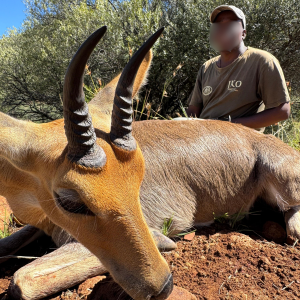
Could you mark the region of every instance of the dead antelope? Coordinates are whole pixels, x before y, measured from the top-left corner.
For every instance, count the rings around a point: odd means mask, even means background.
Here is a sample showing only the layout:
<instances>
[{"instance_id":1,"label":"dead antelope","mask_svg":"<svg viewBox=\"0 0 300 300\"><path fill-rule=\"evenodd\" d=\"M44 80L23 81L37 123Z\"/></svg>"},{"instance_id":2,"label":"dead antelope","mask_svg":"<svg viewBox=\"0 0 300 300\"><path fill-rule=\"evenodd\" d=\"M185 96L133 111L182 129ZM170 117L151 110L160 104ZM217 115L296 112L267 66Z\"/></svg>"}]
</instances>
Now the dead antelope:
<instances>
[{"instance_id":1,"label":"dead antelope","mask_svg":"<svg viewBox=\"0 0 300 300\"><path fill-rule=\"evenodd\" d=\"M30 224L53 236L57 243L63 238L59 231L62 227L88 249L72 244L60 252L62 265L58 265L58 260L50 258L46 268L40 267L42 260L35 262L36 266L31 274L16 275L11 291L12 297L30 299L41 298L53 291L51 280L58 281L56 276L44 276L55 273L73 284L81 277L77 273L88 265L89 269L84 271L88 277L104 270L99 264L99 259L120 285L135 299L164 299L172 292L173 281L168 265L159 252L143 216L139 199L139 190L144 174L144 160L139 146L132 135L132 99L134 79L143 59L162 32L162 29L157 32L137 51L123 71L118 83L115 94L111 122L107 122L107 116L102 118L101 110L96 106L89 109L84 99L83 86L84 71L89 56L106 31L106 27L102 27L88 38L75 55L68 68L65 78L63 96L64 119L41 125L19 121L1 113L0 118L0 194L6 197L13 211L22 222ZM0 246L1 252L6 249L10 250L18 241L8 238L7 242L3 239ZM35 290L30 287L32 280L27 280L31 275L35 280ZM45 280L49 286L43 291ZM96 268L89 263L97 261ZM97 259L92 256L89 251L95 255Z\"/></svg>"},{"instance_id":2,"label":"dead antelope","mask_svg":"<svg viewBox=\"0 0 300 300\"><path fill-rule=\"evenodd\" d=\"M262 197L272 205L277 206L285 212L287 232L299 238L300 172L300 154L273 136L264 135L244 126L216 120L155 121L132 122L132 98L138 91L144 80L151 61L151 54L149 50L162 31L155 33L132 58L121 74L105 87L89 104L89 110L84 101L83 86L84 67L90 54L107 28L101 28L88 38L75 55L66 73L63 98L65 130L62 119L46 124L37 124L16 120L4 114L0 114L0 148L1 152L0 179L0 194L6 197L17 218L31 225L12 236L0 241L0 256L7 255L22 247L27 238L35 239L40 233L34 226L50 235L60 248L20 269L15 275L10 288L10 295L17 298L38 299L108 270L116 281L135 299L166 299L172 288L172 279L168 267L158 251L148 227L155 231L160 229L165 218L173 217L173 234L180 232L194 224L203 225L213 222L213 215L232 214L250 209L257 197ZM77 243L68 233L81 243Z\"/></svg>"}]
</instances>

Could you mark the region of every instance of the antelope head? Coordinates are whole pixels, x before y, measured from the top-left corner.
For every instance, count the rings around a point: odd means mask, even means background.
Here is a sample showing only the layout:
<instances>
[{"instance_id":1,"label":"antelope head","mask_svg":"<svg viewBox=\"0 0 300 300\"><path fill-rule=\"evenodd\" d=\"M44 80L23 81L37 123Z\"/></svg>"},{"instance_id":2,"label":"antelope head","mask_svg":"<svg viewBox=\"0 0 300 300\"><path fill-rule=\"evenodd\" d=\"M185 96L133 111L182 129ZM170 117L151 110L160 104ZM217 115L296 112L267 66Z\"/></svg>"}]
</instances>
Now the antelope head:
<instances>
[{"instance_id":1,"label":"antelope head","mask_svg":"<svg viewBox=\"0 0 300 300\"><path fill-rule=\"evenodd\" d=\"M106 31L106 27L102 27L91 35L81 46L71 61L65 76L63 96L64 123L60 120L45 124L36 124L10 119L1 122L7 127L1 128L0 151L5 166L14 170L19 184L15 189L21 188L30 182L31 187L24 201L31 204L32 211L45 222L50 221L66 230L100 259L110 272L115 281L121 285L129 295L135 299L166 299L170 293L173 285L172 276L166 262L160 254L156 246L143 216L139 200L139 190L144 174L144 161L141 151L132 134L132 89L137 72L142 61L164 29L161 29L151 36L141 48L134 55L124 69L117 84L114 100L111 125L101 120L101 114L91 113L84 99L83 82L86 63L91 53ZM4 182L6 192L9 188L8 175L3 179L0 174L0 181ZM12 190L10 195L3 193L8 199L13 194Z\"/></svg>"}]
</instances>

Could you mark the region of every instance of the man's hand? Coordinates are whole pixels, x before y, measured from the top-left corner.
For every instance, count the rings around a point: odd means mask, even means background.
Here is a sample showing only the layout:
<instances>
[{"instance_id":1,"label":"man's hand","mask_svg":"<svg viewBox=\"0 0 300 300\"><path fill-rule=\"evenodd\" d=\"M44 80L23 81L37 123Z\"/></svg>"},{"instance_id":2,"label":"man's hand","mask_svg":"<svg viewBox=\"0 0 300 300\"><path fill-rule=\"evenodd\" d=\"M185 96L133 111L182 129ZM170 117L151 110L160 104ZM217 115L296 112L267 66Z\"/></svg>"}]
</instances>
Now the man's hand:
<instances>
[{"instance_id":1,"label":"man's hand","mask_svg":"<svg viewBox=\"0 0 300 300\"><path fill-rule=\"evenodd\" d=\"M257 128L266 127L287 119L289 118L290 114L290 103L283 103L277 107L265 110L261 112L251 116L232 119L232 123L238 123L251 128Z\"/></svg>"},{"instance_id":2,"label":"man's hand","mask_svg":"<svg viewBox=\"0 0 300 300\"><path fill-rule=\"evenodd\" d=\"M188 117L197 117L197 119L200 115L201 109L201 107L193 105L189 105L188 109L186 111Z\"/></svg>"}]
</instances>

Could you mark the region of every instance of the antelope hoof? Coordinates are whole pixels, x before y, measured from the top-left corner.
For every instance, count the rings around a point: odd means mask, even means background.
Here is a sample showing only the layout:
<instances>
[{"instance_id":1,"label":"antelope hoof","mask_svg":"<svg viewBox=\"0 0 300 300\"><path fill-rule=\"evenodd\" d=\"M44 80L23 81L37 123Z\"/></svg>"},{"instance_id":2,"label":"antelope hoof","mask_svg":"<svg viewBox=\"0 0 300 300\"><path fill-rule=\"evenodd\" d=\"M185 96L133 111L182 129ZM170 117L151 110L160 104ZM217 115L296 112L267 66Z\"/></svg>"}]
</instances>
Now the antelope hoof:
<instances>
[{"instance_id":1,"label":"antelope hoof","mask_svg":"<svg viewBox=\"0 0 300 300\"><path fill-rule=\"evenodd\" d=\"M300 240L300 207L294 207L296 208L292 208L285 213L285 218L287 235Z\"/></svg>"},{"instance_id":2,"label":"antelope hoof","mask_svg":"<svg viewBox=\"0 0 300 300\"><path fill-rule=\"evenodd\" d=\"M8 256L13 254L33 241L42 236L46 234L41 230L35 227L28 225L27 225L21 229L17 232L5 238L0 240L0 263L2 263L9 259Z\"/></svg>"},{"instance_id":3,"label":"antelope hoof","mask_svg":"<svg viewBox=\"0 0 300 300\"><path fill-rule=\"evenodd\" d=\"M153 229L150 229L151 232L157 247L161 252L171 251L177 248L177 247L176 243L169 238L164 235L157 230Z\"/></svg>"}]
</instances>

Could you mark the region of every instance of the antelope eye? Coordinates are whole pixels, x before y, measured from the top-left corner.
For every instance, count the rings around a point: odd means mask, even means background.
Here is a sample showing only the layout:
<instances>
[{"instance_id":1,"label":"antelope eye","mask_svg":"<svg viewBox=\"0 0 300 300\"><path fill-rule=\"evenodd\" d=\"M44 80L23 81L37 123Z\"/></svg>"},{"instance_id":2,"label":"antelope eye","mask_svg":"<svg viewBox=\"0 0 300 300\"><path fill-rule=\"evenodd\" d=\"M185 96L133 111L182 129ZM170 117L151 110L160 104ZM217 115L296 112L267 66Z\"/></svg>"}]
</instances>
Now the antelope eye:
<instances>
[{"instance_id":1,"label":"antelope eye","mask_svg":"<svg viewBox=\"0 0 300 300\"><path fill-rule=\"evenodd\" d=\"M60 189L57 193L53 191L55 199L55 200L58 206L70 213L86 215L93 216L95 216L93 212L82 202L78 193L74 190L72 190Z\"/></svg>"}]
</instances>

